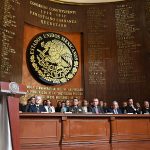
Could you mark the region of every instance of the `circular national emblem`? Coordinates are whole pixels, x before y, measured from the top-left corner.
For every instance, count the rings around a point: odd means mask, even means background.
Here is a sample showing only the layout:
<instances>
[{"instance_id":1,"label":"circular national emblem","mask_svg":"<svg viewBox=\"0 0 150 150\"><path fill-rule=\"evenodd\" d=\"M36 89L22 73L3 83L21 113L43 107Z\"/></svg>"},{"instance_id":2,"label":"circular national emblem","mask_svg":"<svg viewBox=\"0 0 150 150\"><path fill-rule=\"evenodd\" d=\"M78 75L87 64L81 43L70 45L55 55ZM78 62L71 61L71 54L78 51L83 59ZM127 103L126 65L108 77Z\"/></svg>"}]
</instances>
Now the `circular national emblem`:
<instances>
[{"instance_id":1,"label":"circular national emblem","mask_svg":"<svg viewBox=\"0 0 150 150\"><path fill-rule=\"evenodd\" d=\"M74 77L78 69L79 64L79 60L77 52L75 46L64 36L57 33L47 32L36 35L34 38L33 38L28 46L27 51L27 61L28 67L30 71L34 78L40 82L47 84L53 85L66 83Z\"/></svg>"},{"instance_id":2,"label":"circular national emblem","mask_svg":"<svg viewBox=\"0 0 150 150\"><path fill-rule=\"evenodd\" d=\"M16 93L19 92L19 85L15 82L10 82L9 85L9 89L12 93Z\"/></svg>"}]
</instances>

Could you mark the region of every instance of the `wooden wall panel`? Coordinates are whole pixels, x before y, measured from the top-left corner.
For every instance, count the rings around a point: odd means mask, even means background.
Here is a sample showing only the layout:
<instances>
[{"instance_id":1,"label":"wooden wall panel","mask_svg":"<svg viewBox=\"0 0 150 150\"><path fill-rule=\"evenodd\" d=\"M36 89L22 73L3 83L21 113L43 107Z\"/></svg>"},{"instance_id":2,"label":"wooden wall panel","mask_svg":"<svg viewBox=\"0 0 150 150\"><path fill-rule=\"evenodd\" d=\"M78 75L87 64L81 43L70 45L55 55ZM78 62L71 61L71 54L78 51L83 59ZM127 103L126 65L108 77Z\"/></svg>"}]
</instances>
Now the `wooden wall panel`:
<instances>
[{"instance_id":1,"label":"wooden wall panel","mask_svg":"<svg viewBox=\"0 0 150 150\"><path fill-rule=\"evenodd\" d=\"M140 120L135 118L133 119L123 118L125 119L116 119L113 124L115 128L116 129L112 131L113 136L112 141L112 142L121 141L140 141L141 139L144 140L150 140L150 120L148 119L141 118Z\"/></svg>"},{"instance_id":2,"label":"wooden wall panel","mask_svg":"<svg viewBox=\"0 0 150 150\"><path fill-rule=\"evenodd\" d=\"M142 101L142 99L147 99L149 96L149 86L146 85L150 80L148 71L149 61L146 57L149 57L147 52L145 50L145 44L143 40L144 35L145 17L145 12L144 8L149 8L148 1L145 7L144 4L139 0L135 0L131 1L127 1L114 3L94 5L87 7L87 19L86 34L87 38L85 44L87 49L84 51L89 51L84 53L88 58L85 59L87 63L85 69L86 74L85 79L87 81L85 84L85 95L87 99L92 99L93 97L97 97L103 100L109 101L116 100L121 102L125 100L129 97L131 97L138 101Z\"/></svg>"},{"instance_id":3,"label":"wooden wall panel","mask_svg":"<svg viewBox=\"0 0 150 150\"><path fill-rule=\"evenodd\" d=\"M0 4L1 5L0 16L0 40L1 38L0 47L0 81L4 81L8 82L13 81L20 83L21 83L22 75L22 56L23 30L23 15L21 7L21 0L16 1L6 0L2 0Z\"/></svg>"},{"instance_id":4,"label":"wooden wall panel","mask_svg":"<svg viewBox=\"0 0 150 150\"><path fill-rule=\"evenodd\" d=\"M31 0L33 1L26 0L28 1L22 1L23 5L25 6L24 9L26 12L25 14L24 12L25 22L39 27L42 28L52 29L52 30L60 32L82 32L85 28L85 13L86 15L85 7L83 7L79 5L78 6L74 5L68 5L64 3L59 3L49 0L42 1L38 0Z\"/></svg>"},{"instance_id":5,"label":"wooden wall panel","mask_svg":"<svg viewBox=\"0 0 150 150\"><path fill-rule=\"evenodd\" d=\"M100 120L96 119L89 119L85 118L81 119L82 118L78 119L74 118L73 120L71 117L71 119L63 121L63 131L64 135L62 140L64 145L65 144L68 143L68 144L77 143L94 143L109 142L109 136L110 132L109 128L109 120L107 119ZM90 138L90 142L89 140Z\"/></svg>"},{"instance_id":6,"label":"wooden wall panel","mask_svg":"<svg viewBox=\"0 0 150 150\"><path fill-rule=\"evenodd\" d=\"M48 146L54 144L59 144L61 137L61 124L59 120L59 119L26 119L24 120L20 120L20 134L21 146L24 147L37 147L38 145L41 146Z\"/></svg>"},{"instance_id":7,"label":"wooden wall panel","mask_svg":"<svg viewBox=\"0 0 150 150\"><path fill-rule=\"evenodd\" d=\"M70 137L73 138L79 137L83 138L82 137L86 136L88 130L89 132L89 136L99 136L99 135L103 136L107 136L107 130L106 125L107 127L107 121L109 120L104 121L106 120L98 120L100 121L94 120L91 121L87 120L70 120L69 124L70 126ZM94 131L95 130L91 130L91 126L92 128L93 126L97 129ZM101 126L98 125L102 124L101 125ZM82 134L81 132L82 130Z\"/></svg>"}]
</instances>

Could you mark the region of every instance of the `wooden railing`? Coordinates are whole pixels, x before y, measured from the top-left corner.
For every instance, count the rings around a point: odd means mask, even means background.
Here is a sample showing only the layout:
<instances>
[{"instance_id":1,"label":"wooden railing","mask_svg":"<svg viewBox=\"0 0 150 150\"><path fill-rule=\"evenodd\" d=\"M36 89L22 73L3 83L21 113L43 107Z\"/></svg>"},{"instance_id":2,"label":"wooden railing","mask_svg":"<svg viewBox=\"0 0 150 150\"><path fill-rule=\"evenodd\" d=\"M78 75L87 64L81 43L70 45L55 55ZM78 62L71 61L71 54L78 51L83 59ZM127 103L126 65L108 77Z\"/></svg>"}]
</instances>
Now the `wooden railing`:
<instances>
[{"instance_id":1,"label":"wooden railing","mask_svg":"<svg viewBox=\"0 0 150 150\"><path fill-rule=\"evenodd\" d=\"M25 114L20 114L20 134L21 146L30 149L30 147L34 148L43 147L48 147L54 144L60 144L58 145L65 144L88 144L107 143L120 142L129 141L127 142L136 141L150 141L150 115L105 115L83 114L62 114L58 113L52 114L43 114L39 113L39 114L32 113L32 114L27 113Z\"/></svg>"}]
</instances>

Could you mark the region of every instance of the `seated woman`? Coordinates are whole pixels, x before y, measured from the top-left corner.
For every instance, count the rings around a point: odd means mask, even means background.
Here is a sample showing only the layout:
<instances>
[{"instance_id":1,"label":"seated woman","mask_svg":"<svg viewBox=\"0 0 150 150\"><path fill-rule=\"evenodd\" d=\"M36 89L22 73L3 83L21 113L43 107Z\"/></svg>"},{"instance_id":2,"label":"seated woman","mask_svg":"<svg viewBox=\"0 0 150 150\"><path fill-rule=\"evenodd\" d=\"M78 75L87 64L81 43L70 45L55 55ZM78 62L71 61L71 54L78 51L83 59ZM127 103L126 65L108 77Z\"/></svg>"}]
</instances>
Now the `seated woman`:
<instances>
[{"instance_id":1,"label":"seated woman","mask_svg":"<svg viewBox=\"0 0 150 150\"><path fill-rule=\"evenodd\" d=\"M57 106L55 108L55 112L61 112L61 106L62 108L61 104L62 106L61 101L57 101Z\"/></svg>"},{"instance_id":2,"label":"seated woman","mask_svg":"<svg viewBox=\"0 0 150 150\"><path fill-rule=\"evenodd\" d=\"M46 100L46 105L44 106L46 110L46 112L51 113L55 113L55 109L54 106L53 106L51 101L50 100Z\"/></svg>"}]
</instances>

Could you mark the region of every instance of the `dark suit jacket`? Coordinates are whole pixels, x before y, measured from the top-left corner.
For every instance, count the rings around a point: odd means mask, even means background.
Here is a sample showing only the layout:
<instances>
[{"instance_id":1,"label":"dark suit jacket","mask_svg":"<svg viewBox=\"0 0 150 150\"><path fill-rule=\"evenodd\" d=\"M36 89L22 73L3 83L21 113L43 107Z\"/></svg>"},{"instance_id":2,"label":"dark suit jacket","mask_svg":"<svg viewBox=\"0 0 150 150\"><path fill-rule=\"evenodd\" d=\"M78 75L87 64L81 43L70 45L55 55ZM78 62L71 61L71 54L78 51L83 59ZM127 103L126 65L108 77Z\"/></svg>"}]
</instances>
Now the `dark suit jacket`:
<instances>
[{"instance_id":1,"label":"dark suit jacket","mask_svg":"<svg viewBox=\"0 0 150 150\"><path fill-rule=\"evenodd\" d=\"M121 109L118 108L117 110L118 114L122 114L122 113ZM114 109L109 109L109 112L115 114Z\"/></svg>"},{"instance_id":2,"label":"dark suit jacket","mask_svg":"<svg viewBox=\"0 0 150 150\"><path fill-rule=\"evenodd\" d=\"M127 106L127 113L133 113L133 114L137 113L136 110L134 110L131 106Z\"/></svg>"},{"instance_id":3,"label":"dark suit jacket","mask_svg":"<svg viewBox=\"0 0 150 150\"><path fill-rule=\"evenodd\" d=\"M142 108L140 107L141 108L136 108L136 110L137 114L141 114L142 112Z\"/></svg>"},{"instance_id":4,"label":"dark suit jacket","mask_svg":"<svg viewBox=\"0 0 150 150\"><path fill-rule=\"evenodd\" d=\"M29 112L37 112L37 108L36 105L30 105L29 110ZM46 110L44 106L43 105L39 105L39 112L46 112Z\"/></svg>"},{"instance_id":5,"label":"dark suit jacket","mask_svg":"<svg viewBox=\"0 0 150 150\"><path fill-rule=\"evenodd\" d=\"M69 112L69 108L71 108L69 106L65 106L66 110L66 112Z\"/></svg>"},{"instance_id":6,"label":"dark suit jacket","mask_svg":"<svg viewBox=\"0 0 150 150\"><path fill-rule=\"evenodd\" d=\"M102 109L100 106L97 106L98 112L100 113L104 113L103 107ZM95 106L91 106L90 108L90 112L95 113L96 113L95 108Z\"/></svg>"},{"instance_id":7,"label":"dark suit jacket","mask_svg":"<svg viewBox=\"0 0 150 150\"><path fill-rule=\"evenodd\" d=\"M127 112L127 107L122 107L120 108L122 112L122 114L126 114Z\"/></svg>"},{"instance_id":8,"label":"dark suit jacket","mask_svg":"<svg viewBox=\"0 0 150 150\"><path fill-rule=\"evenodd\" d=\"M107 107L103 107L103 109L104 113L105 113L109 112L109 108Z\"/></svg>"},{"instance_id":9,"label":"dark suit jacket","mask_svg":"<svg viewBox=\"0 0 150 150\"><path fill-rule=\"evenodd\" d=\"M63 107L57 107L59 106L55 107L55 112L61 112L61 108Z\"/></svg>"},{"instance_id":10,"label":"dark suit jacket","mask_svg":"<svg viewBox=\"0 0 150 150\"><path fill-rule=\"evenodd\" d=\"M19 111L26 112L26 105L23 105L19 103Z\"/></svg>"},{"instance_id":11,"label":"dark suit jacket","mask_svg":"<svg viewBox=\"0 0 150 150\"><path fill-rule=\"evenodd\" d=\"M72 106L69 108L69 112L76 113L82 113L83 111L82 107L78 106L77 107L73 106Z\"/></svg>"},{"instance_id":12,"label":"dark suit jacket","mask_svg":"<svg viewBox=\"0 0 150 150\"><path fill-rule=\"evenodd\" d=\"M143 108L142 111L143 115L145 113L150 113L150 108L145 109L147 108Z\"/></svg>"}]
</instances>

